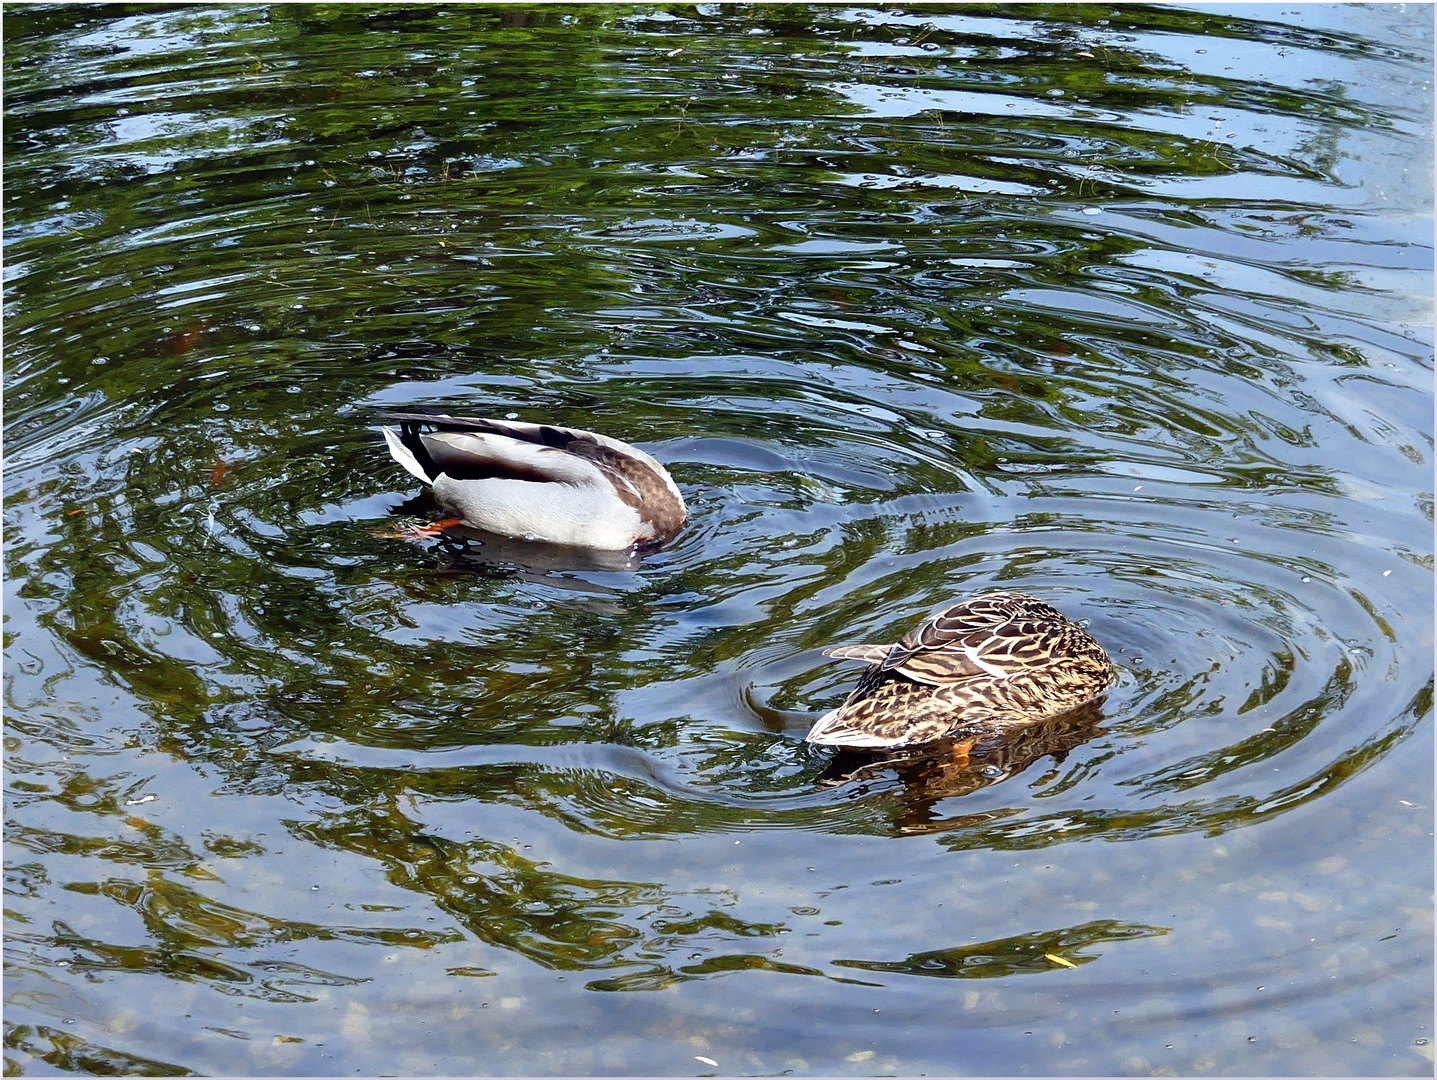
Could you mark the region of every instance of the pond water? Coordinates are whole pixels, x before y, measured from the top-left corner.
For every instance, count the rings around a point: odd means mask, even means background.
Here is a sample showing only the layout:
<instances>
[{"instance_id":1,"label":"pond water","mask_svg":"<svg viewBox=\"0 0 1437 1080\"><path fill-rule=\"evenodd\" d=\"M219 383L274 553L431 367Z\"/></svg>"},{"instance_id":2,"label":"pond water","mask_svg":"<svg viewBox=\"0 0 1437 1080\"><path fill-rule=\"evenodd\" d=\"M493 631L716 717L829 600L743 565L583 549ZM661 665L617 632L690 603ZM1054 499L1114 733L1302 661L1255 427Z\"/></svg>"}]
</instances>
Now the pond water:
<instances>
[{"instance_id":1,"label":"pond water","mask_svg":"<svg viewBox=\"0 0 1437 1080\"><path fill-rule=\"evenodd\" d=\"M501 7L11 6L4 11L6 1075L64 1072L168 1074L1428 1074L1432 1071L1432 9L1427 6ZM1022 588L1085 620L1120 669L1099 716L946 769L847 764L801 737L858 677L821 647L897 636L941 605L993 588ZM383 451L378 414L413 402L588 427L641 444L669 466L693 512L674 544L642 559L582 563L524 545L391 538L417 485Z\"/></svg>"}]
</instances>

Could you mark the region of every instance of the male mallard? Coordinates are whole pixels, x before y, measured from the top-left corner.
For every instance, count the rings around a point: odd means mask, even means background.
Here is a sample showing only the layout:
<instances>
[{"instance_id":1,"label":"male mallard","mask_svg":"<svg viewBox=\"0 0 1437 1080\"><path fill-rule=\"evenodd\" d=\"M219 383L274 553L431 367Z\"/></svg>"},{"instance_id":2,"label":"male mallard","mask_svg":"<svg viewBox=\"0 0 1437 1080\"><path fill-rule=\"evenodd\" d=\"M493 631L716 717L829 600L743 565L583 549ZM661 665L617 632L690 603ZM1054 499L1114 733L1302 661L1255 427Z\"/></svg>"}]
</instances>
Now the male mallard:
<instances>
[{"instance_id":1,"label":"male mallard","mask_svg":"<svg viewBox=\"0 0 1437 1080\"><path fill-rule=\"evenodd\" d=\"M386 414L383 418L401 424L399 433L385 426L384 436L394 460L431 488L436 500L465 524L503 536L607 550L664 542L678 532L688 516L684 500L666 469L650 455L626 443L597 433L551 425L454 416L437 412L414 410Z\"/></svg>"},{"instance_id":2,"label":"male mallard","mask_svg":"<svg viewBox=\"0 0 1437 1080\"><path fill-rule=\"evenodd\" d=\"M964 601L933 616L892 645L851 645L824 649L824 655L839 659L861 659L871 664L845 702L822 717L806 736L808 742L869 750L891 750L945 738L997 733L1067 711L1097 697L1113 683L1113 666L1105 650L1084 630L1048 604L1018 592L996 592Z\"/></svg>"}]
</instances>

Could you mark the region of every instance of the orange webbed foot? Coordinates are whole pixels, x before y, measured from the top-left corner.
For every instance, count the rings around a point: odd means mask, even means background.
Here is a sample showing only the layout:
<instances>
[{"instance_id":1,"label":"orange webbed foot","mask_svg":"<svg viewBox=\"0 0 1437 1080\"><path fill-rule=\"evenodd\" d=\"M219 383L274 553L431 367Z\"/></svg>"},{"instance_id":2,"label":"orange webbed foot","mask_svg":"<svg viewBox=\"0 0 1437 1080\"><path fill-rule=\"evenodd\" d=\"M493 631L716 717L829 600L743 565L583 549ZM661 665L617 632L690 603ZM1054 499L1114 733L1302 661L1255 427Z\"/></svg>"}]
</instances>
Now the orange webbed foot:
<instances>
[{"instance_id":1,"label":"orange webbed foot","mask_svg":"<svg viewBox=\"0 0 1437 1080\"><path fill-rule=\"evenodd\" d=\"M977 740L972 738L960 742L954 743L950 749L951 759L955 764L966 765L971 750Z\"/></svg>"}]
</instances>

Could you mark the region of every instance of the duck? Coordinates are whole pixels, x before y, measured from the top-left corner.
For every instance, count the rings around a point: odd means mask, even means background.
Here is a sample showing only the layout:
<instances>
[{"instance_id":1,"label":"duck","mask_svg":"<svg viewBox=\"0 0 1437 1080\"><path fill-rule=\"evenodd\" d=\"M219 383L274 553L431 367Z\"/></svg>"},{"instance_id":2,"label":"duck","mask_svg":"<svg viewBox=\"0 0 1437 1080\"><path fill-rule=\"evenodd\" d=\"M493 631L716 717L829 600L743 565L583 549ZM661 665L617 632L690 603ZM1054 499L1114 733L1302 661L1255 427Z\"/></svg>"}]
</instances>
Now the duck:
<instances>
[{"instance_id":1,"label":"duck","mask_svg":"<svg viewBox=\"0 0 1437 1080\"><path fill-rule=\"evenodd\" d=\"M1106 650L1084 629L1047 603L1020 592L990 592L960 602L936 613L892 645L840 645L823 650L824 655L835 660L861 660L870 664L844 702L820 718L805 737L808 743L868 751L892 751L944 740L1000 735L1093 702L1114 683L1114 668Z\"/></svg>"},{"instance_id":2,"label":"duck","mask_svg":"<svg viewBox=\"0 0 1437 1080\"><path fill-rule=\"evenodd\" d=\"M667 470L649 454L625 442L595 432L549 424L457 416L423 407L385 413L380 419L400 425L382 429L393 460L428 487L439 505L456 516L438 527L461 524L506 537L606 551L661 545L678 533L688 519L684 498Z\"/></svg>"}]
</instances>

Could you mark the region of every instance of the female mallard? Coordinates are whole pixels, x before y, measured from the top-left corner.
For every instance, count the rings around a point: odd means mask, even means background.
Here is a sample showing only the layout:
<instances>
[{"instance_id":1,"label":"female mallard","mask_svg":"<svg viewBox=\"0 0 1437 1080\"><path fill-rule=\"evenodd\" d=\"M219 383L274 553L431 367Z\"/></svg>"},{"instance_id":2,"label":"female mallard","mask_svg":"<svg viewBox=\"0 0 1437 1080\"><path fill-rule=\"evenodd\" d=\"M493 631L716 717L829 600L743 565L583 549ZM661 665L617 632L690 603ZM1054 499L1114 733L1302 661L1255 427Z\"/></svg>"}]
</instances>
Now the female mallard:
<instances>
[{"instance_id":1,"label":"female mallard","mask_svg":"<svg viewBox=\"0 0 1437 1080\"><path fill-rule=\"evenodd\" d=\"M661 543L679 532L688 514L681 494L663 465L632 445L596 433L551 425L453 416L437 412L414 410L386 414L384 419L400 423L400 433L386 426L383 433L394 460L429 487L438 502L466 525L505 536L606 550Z\"/></svg>"},{"instance_id":2,"label":"female mallard","mask_svg":"<svg viewBox=\"0 0 1437 1080\"><path fill-rule=\"evenodd\" d=\"M996 592L967 600L936 614L892 645L837 646L823 651L836 659L861 659L871 664L845 702L821 718L806 737L808 742L861 749L890 750L953 736L996 733L1066 711L1098 697L1114 682L1113 666L1105 650L1084 630L1048 604L1019 592Z\"/></svg>"}]
</instances>

